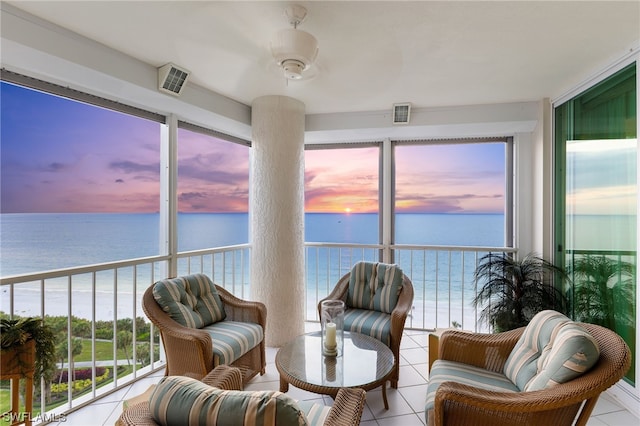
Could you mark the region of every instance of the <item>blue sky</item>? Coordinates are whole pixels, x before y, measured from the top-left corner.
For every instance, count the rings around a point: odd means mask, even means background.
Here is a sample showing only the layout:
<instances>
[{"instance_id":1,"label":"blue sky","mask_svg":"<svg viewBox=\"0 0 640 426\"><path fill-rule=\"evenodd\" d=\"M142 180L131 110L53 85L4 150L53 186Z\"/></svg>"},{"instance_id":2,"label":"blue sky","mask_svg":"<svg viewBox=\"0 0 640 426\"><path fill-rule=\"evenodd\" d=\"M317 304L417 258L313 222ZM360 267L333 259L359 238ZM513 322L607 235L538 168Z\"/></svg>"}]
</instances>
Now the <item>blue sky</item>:
<instances>
[{"instance_id":1,"label":"blue sky","mask_svg":"<svg viewBox=\"0 0 640 426\"><path fill-rule=\"evenodd\" d=\"M59 212L154 212L159 210L160 124L19 87L3 82L1 86L0 211L4 213ZM396 211L403 212L466 213L502 213L504 209L504 143L485 144L396 146ZM184 130L179 130L178 194L179 210L185 212L246 212L248 208L248 183L249 151L246 147ZM373 148L306 151L305 159L305 202L307 212L377 212L379 149Z\"/></svg>"}]
</instances>

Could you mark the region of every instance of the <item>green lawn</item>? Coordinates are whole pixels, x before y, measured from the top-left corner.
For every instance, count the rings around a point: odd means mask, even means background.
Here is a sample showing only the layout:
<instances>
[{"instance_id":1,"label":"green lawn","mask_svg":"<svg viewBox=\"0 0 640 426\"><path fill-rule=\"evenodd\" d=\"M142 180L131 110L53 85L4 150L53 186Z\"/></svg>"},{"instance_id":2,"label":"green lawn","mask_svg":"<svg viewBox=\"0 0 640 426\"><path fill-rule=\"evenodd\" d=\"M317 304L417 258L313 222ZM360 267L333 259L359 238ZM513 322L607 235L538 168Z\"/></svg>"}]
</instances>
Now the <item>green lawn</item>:
<instances>
[{"instance_id":1,"label":"green lawn","mask_svg":"<svg viewBox=\"0 0 640 426\"><path fill-rule=\"evenodd\" d=\"M96 341L96 360L113 360L113 341ZM91 339L83 339L83 349L81 354L73 358L75 362L92 361L92 356ZM123 350L118 348L117 353L117 359L127 359ZM129 353L129 357L131 357L131 353Z\"/></svg>"},{"instance_id":2,"label":"green lawn","mask_svg":"<svg viewBox=\"0 0 640 426\"><path fill-rule=\"evenodd\" d=\"M4 413L10 410L11 406L11 404L10 397L11 399L10 391L5 389L0 389L0 413Z\"/></svg>"},{"instance_id":3,"label":"green lawn","mask_svg":"<svg viewBox=\"0 0 640 426\"><path fill-rule=\"evenodd\" d=\"M6 389L0 389L0 413L7 413L11 408L11 397L10 390ZM10 424L8 416L0 416L0 426L7 426ZM20 407L19 411L24 409L22 397L20 400Z\"/></svg>"}]
</instances>

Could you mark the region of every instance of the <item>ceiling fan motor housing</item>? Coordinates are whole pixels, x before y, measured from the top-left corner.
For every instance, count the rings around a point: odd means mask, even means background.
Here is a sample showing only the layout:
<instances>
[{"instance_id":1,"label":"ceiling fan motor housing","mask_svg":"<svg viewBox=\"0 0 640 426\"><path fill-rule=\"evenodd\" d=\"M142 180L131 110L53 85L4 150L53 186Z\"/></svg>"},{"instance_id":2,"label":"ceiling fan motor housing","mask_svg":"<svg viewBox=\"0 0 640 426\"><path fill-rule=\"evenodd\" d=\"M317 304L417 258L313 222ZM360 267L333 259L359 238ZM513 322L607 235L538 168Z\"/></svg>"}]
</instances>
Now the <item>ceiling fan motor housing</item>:
<instances>
[{"instance_id":1,"label":"ceiling fan motor housing","mask_svg":"<svg viewBox=\"0 0 640 426\"><path fill-rule=\"evenodd\" d=\"M284 70L286 79L298 79L302 78L302 72L307 69L316 59L318 52L318 46L316 38L310 34L304 31L291 28L278 31L272 45L272 53L275 60Z\"/></svg>"},{"instance_id":2,"label":"ceiling fan motor housing","mask_svg":"<svg viewBox=\"0 0 640 426\"><path fill-rule=\"evenodd\" d=\"M289 59L282 61L281 66L284 71L285 78L295 80L301 79L303 71L307 68L304 63L294 59Z\"/></svg>"}]
</instances>

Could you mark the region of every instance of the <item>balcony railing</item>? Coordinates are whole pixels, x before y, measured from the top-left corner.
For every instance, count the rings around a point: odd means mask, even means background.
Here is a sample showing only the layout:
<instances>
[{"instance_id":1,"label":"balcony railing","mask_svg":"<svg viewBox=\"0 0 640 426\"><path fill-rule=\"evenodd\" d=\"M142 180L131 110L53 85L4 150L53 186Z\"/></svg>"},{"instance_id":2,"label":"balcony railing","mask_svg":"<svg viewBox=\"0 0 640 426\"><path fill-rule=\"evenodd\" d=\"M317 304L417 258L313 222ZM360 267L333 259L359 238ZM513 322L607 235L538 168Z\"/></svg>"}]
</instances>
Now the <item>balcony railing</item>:
<instances>
[{"instance_id":1,"label":"balcony railing","mask_svg":"<svg viewBox=\"0 0 640 426\"><path fill-rule=\"evenodd\" d=\"M88 380L73 379L73 374L61 375L53 385L41 383L37 407L50 414L59 414L75 410L106 394L110 393L163 366L157 331L148 322L141 307L142 295L149 285L167 276L173 260L178 275L200 272L205 274L240 298L250 298L250 245L233 246L179 253L174 260L168 256L157 256L0 278L1 294L0 311L11 316L40 316L60 328L61 341L65 341L59 365L61 371L69 369L69 359L74 360L75 372L81 367L87 369ZM411 246L401 245L392 246L306 243L306 276L302 277L306 290L306 321L317 321L317 303L331 291L340 277L349 271L354 263L361 260L374 261L380 260L397 262L412 281L415 294L413 308L407 321L406 328L430 329L453 326L476 331L484 329L477 322L478 312L470 303L477 290L472 276L479 259L488 252L514 252L511 248L488 247Z\"/></svg>"},{"instance_id":2,"label":"balcony railing","mask_svg":"<svg viewBox=\"0 0 640 426\"><path fill-rule=\"evenodd\" d=\"M306 243L306 303L307 321L317 321L317 303L331 291L340 277L349 271L356 261L378 261L381 257L386 261L397 263L411 280L414 287L414 299L413 308L407 320L406 328L431 329L442 327L459 327L463 329L477 331L486 331L478 321L478 310L470 304L478 291L473 276L479 259L487 253L513 253L517 249L500 247L431 246L413 245L394 245L389 248L389 256L385 252L385 247L381 245L363 245Z\"/></svg>"}]
</instances>

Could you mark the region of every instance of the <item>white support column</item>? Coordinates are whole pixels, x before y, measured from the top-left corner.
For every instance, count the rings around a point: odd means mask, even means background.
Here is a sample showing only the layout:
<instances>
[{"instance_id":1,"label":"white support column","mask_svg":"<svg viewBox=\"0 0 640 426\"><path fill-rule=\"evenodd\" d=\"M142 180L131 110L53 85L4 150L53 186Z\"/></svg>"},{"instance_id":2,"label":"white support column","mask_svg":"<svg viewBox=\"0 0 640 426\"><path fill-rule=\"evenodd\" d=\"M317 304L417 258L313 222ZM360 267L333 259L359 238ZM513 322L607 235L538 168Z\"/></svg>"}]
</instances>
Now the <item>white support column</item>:
<instances>
[{"instance_id":1,"label":"white support column","mask_svg":"<svg viewBox=\"0 0 640 426\"><path fill-rule=\"evenodd\" d=\"M382 216L383 220L382 227L382 243L384 247L382 261L390 264L392 260L390 247L392 240L392 222L393 204L391 195L392 193L392 177L393 173L392 152L392 146L390 138L385 138L382 145L382 177L383 179L382 184L383 188L382 193Z\"/></svg>"},{"instance_id":2,"label":"white support column","mask_svg":"<svg viewBox=\"0 0 640 426\"><path fill-rule=\"evenodd\" d=\"M251 290L253 299L263 302L267 309L266 345L276 347L281 346L300 334L304 333L305 283L304 246L304 143L305 107L302 102L283 96L265 96L255 99L252 106L252 154L251 159L252 181L252 213L251 218L252 244Z\"/></svg>"},{"instance_id":3,"label":"white support column","mask_svg":"<svg viewBox=\"0 0 640 426\"><path fill-rule=\"evenodd\" d=\"M176 116L172 114L167 117L167 123L161 126L160 185L161 189L160 214L160 218L159 253L163 255L171 255L170 263L167 270L161 271L162 277L174 277L177 273L177 260L175 256L177 252L177 146L177 135L178 121Z\"/></svg>"}]
</instances>

